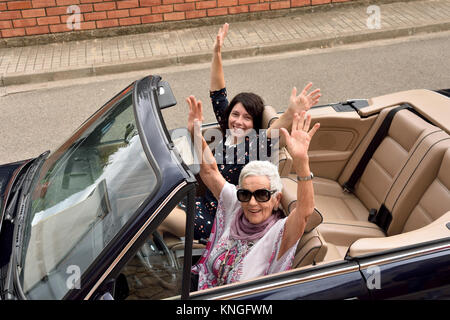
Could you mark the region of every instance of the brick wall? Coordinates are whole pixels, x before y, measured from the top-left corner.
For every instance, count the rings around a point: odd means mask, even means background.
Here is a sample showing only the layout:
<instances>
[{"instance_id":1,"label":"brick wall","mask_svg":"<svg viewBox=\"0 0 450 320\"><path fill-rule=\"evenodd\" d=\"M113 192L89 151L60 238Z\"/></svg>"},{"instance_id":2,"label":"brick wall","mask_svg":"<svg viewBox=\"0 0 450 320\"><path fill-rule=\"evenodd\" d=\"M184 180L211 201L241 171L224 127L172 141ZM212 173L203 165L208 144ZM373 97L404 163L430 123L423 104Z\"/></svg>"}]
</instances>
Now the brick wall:
<instances>
[{"instance_id":1,"label":"brick wall","mask_svg":"<svg viewBox=\"0 0 450 320\"><path fill-rule=\"evenodd\" d=\"M268 11L335 2L344 2L350 0L124 0L120 1L100 0L0 0L0 38L8 38L59 33L127 26L176 21L262 11Z\"/></svg>"}]
</instances>

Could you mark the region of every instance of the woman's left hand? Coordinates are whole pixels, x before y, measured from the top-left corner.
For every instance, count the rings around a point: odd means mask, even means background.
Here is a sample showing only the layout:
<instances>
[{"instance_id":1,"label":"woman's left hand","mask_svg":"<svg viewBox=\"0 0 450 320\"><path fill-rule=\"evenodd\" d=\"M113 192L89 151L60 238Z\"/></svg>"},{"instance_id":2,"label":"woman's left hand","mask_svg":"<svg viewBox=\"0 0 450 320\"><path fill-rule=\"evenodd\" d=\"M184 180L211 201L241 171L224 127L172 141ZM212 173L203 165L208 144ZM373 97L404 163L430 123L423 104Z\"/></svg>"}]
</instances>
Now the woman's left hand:
<instances>
[{"instance_id":1,"label":"woman's left hand","mask_svg":"<svg viewBox=\"0 0 450 320\"><path fill-rule=\"evenodd\" d=\"M221 53L221 50L228 32L229 26L228 22L227 24L226 22L219 30L217 34L216 39L214 45L214 53Z\"/></svg>"},{"instance_id":2,"label":"woman's left hand","mask_svg":"<svg viewBox=\"0 0 450 320\"><path fill-rule=\"evenodd\" d=\"M320 88L316 89L309 93L308 92L312 86L312 84L310 81L304 88L298 96L296 87L293 88L291 94L289 101L288 110L292 114L298 113L299 115L303 111L307 111L313 106L317 104L321 95L320 92Z\"/></svg>"},{"instance_id":3,"label":"woman's left hand","mask_svg":"<svg viewBox=\"0 0 450 320\"><path fill-rule=\"evenodd\" d=\"M321 124L317 123L309 130L311 122L311 115L306 113L307 112L303 111L299 114L295 112L292 127L291 134L284 128L280 129L285 139L288 151L294 160L294 164L303 161L308 161L308 151L311 139L319 128Z\"/></svg>"},{"instance_id":4,"label":"woman's left hand","mask_svg":"<svg viewBox=\"0 0 450 320\"><path fill-rule=\"evenodd\" d=\"M311 139L319 128L321 124L317 123L309 130L311 122L311 116L304 111L299 114L295 112L292 127L291 134L284 128L280 129L286 141L288 151L291 155L293 159L293 165L297 176L304 177L310 176L311 172L309 166L309 162L308 151ZM291 211L285 224L285 230L279 252L278 258L282 257L288 249L292 247L302 236L309 217L314 210L315 203L314 200L314 190L312 181L310 179L306 180L299 180L297 183L297 200L295 209Z\"/></svg>"}]
</instances>

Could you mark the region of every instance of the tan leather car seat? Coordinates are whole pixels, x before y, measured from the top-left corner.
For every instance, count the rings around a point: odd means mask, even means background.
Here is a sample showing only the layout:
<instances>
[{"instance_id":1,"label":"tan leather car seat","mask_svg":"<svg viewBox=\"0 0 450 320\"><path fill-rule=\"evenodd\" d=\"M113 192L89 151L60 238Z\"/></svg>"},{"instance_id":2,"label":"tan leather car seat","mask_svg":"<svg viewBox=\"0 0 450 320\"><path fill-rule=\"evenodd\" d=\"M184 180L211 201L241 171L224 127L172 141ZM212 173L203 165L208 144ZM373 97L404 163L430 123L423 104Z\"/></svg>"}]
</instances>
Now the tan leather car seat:
<instances>
[{"instance_id":1,"label":"tan leather car seat","mask_svg":"<svg viewBox=\"0 0 450 320\"><path fill-rule=\"evenodd\" d=\"M266 105L264 108L262 118L262 128L265 129L269 128L272 123L279 118L279 117L276 111L273 106Z\"/></svg>"},{"instance_id":2,"label":"tan leather car seat","mask_svg":"<svg viewBox=\"0 0 450 320\"><path fill-rule=\"evenodd\" d=\"M367 254L409 246L416 245L421 242L431 241L450 237L450 210L436 220L425 226L415 230L383 238L366 238L360 239L351 245L347 253L351 257L355 257Z\"/></svg>"},{"instance_id":3,"label":"tan leather car seat","mask_svg":"<svg viewBox=\"0 0 450 320\"><path fill-rule=\"evenodd\" d=\"M410 245L420 242L425 242L448 236L450 236L450 231L446 226L450 221L450 136L443 132L439 132L440 139L431 144L425 153L418 153L417 159L411 159L410 165L414 163L413 167L406 166L387 195L386 204L392 215L392 221L387 232L387 236L371 237L363 237L359 239L350 239L349 235L341 235L350 244L349 255L353 256ZM340 250L341 256L345 257L346 251ZM335 238L330 240L339 244L339 239ZM328 243L329 250L334 244ZM339 247L345 250L345 245Z\"/></svg>"},{"instance_id":4,"label":"tan leather car seat","mask_svg":"<svg viewBox=\"0 0 450 320\"><path fill-rule=\"evenodd\" d=\"M317 228L322 223L323 218L319 211L316 208L309 218L302 237L299 241L293 261L292 268L298 268L320 262L322 262L327 254L328 248L327 244ZM281 202L285 214L288 215L295 208L296 198L296 193L293 193L291 188L285 188L285 182L289 183L289 179L282 178L283 188L283 196Z\"/></svg>"},{"instance_id":5,"label":"tan leather car seat","mask_svg":"<svg viewBox=\"0 0 450 320\"><path fill-rule=\"evenodd\" d=\"M291 170L292 164L292 158L284 146L278 150L278 166L280 177L284 177L288 176ZM262 119L262 129L268 129L273 122L279 118L279 116L276 111L272 106L266 105L264 108Z\"/></svg>"},{"instance_id":6,"label":"tan leather car seat","mask_svg":"<svg viewBox=\"0 0 450 320\"><path fill-rule=\"evenodd\" d=\"M364 150L356 151L348 165L352 164L351 170L344 169L344 177L340 177L338 182L327 179L314 179L316 205L324 217L324 221L333 220L344 220L367 221L370 208L378 209L384 201L387 193L400 171L419 145L423 143L422 139L432 132L441 131L408 110L402 110L395 115L387 135L378 147L373 155L355 187L354 193L348 193L341 187L351 174L357 162L352 161L355 156L359 162ZM372 139L373 135L390 109L384 109L373 127L363 143L367 149L368 144Z\"/></svg>"},{"instance_id":7,"label":"tan leather car seat","mask_svg":"<svg viewBox=\"0 0 450 320\"><path fill-rule=\"evenodd\" d=\"M418 229L427 225L440 218L446 212L450 210L450 137L445 133L446 137L435 143L421 160L419 164L408 178L406 184L400 183L402 189L396 193L400 186L394 186L387 199L386 204L392 212L393 219L387 232L389 236L407 232Z\"/></svg>"},{"instance_id":8,"label":"tan leather car seat","mask_svg":"<svg viewBox=\"0 0 450 320\"><path fill-rule=\"evenodd\" d=\"M442 131L408 110L401 110L394 117L387 135L383 140L374 153L358 182L356 183L354 193L345 192L341 185L347 180L357 163L354 159L360 160L364 150L357 150L347 166L352 166L351 170L346 168L338 181L340 182L317 178L314 182L316 207L320 210L324 217L324 224L319 228L327 241L329 232L334 232L330 238L339 238L341 234L356 233L349 239L350 243L360 237L376 237L385 235L384 231L376 225L368 221L370 209L378 210L385 201L388 193L414 154L426 151L428 146L438 139L436 135ZM387 114L392 109L384 109L368 135L361 144L366 148L372 139L375 132L381 124ZM337 223L341 229L343 230L336 230Z\"/></svg>"},{"instance_id":9,"label":"tan leather car seat","mask_svg":"<svg viewBox=\"0 0 450 320\"><path fill-rule=\"evenodd\" d=\"M428 209L426 215L421 207L426 201L428 208L438 207L429 204L436 201L436 197L445 198L449 196L448 187L441 180L447 181L442 176L450 176L444 155L449 148L448 142L449 136L442 130L430 124L417 115L407 110L400 110L394 117L388 133L376 150L356 185L354 193L346 193L341 186L349 177L365 150L360 147L367 148L375 132L390 109L386 109L381 111L378 119L347 165L338 181L320 178L314 178L315 204L324 217L324 222L317 228L328 245L328 256L334 253L343 257L351 244L361 238L379 238L400 233L425 223L425 216L439 217L450 207L444 202L440 210ZM374 223L368 221L369 210L373 208L378 210L383 204L391 214L392 220L386 232ZM295 175L291 174L284 182L285 188L296 192ZM428 217L428 223L434 219Z\"/></svg>"},{"instance_id":10,"label":"tan leather car seat","mask_svg":"<svg viewBox=\"0 0 450 320\"><path fill-rule=\"evenodd\" d=\"M337 245L348 246L359 238L376 237L381 237L401 233L404 225L413 208L412 204L417 203L425 190L435 177L444 153L449 149L450 138L444 131L434 131L426 135L416 147L414 151L399 171L392 183L387 189L385 197L383 201L383 209L387 209L392 220L386 232L377 225L367 220L367 216L364 220L333 219L325 220L319 229L326 240ZM355 197L350 199L355 202L360 199ZM345 197L350 197L354 194L346 194ZM412 184L410 182L412 178L416 182ZM439 217L443 212L441 210ZM377 211L381 211L379 207Z\"/></svg>"}]
</instances>

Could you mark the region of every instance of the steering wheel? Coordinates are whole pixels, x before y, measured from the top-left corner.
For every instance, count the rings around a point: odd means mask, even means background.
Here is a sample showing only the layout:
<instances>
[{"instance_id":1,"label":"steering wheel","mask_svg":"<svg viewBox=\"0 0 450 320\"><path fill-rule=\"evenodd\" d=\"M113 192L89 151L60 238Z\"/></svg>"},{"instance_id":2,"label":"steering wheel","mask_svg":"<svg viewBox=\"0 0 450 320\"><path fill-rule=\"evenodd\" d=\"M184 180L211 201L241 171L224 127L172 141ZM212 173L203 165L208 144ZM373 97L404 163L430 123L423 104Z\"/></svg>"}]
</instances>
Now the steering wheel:
<instances>
[{"instance_id":1,"label":"steering wheel","mask_svg":"<svg viewBox=\"0 0 450 320\"><path fill-rule=\"evenodd\" d=\"M181 291L181 269L174 253L170 250L159 232L155 231L152 235L147 238L145 242L137 252L135 256L130 260L122 271L121 296L124 299L162 299L179 294Z\"/></svg>"},{"instance_id":2,"label":"steering wheel","mask_svg":"<svg viewBox=\"0 0 450 320\"><path fill-rule=\"evenodd\" d=\"M152 235L137 252L137 256L144 265L148 268L152 269L155 264L161 264L175 270L179 270L180 268L177 260L174 254L168 247L163 239L162 235L157 231L155 230Z\"/></svg>"}]
</instances>

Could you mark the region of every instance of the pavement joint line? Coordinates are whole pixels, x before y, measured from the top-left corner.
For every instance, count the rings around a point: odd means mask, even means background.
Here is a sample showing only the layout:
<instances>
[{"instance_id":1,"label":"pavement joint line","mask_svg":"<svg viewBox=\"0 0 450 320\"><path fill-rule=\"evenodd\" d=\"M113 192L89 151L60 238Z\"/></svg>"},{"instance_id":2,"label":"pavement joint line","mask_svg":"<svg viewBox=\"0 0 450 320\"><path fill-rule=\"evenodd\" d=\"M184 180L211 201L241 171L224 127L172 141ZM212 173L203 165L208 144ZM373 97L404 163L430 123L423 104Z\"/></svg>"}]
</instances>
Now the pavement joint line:
<instances>
[{"instance_id":1,"label":"pavement joint line","mask_svg":"<svg viewBox=\"0 0 450 320\"><path fill-rule=\"evenodd\" d=\"M138 58L131 61L119 61L116 63L94 63L85 65L46 71L32 73L20 72L11 75L1 74L0 85L2 87L13 85L78 78L83 77L96 76L170 66L171 65L178 65L198 63L210 61L211 57L211 50L198 50L200 51L182 54L170 54L158 57ZM371 30L364 32L353 32L346 34L334 34L333 36L321 37L315 35L311 38L305 39L295 39L283 40L253 45L252 44L224 49L223 54L224 59L240 58L284 52L304 50L311 48L325 47L369 41L395 38L414 35L420 33L429 32L441 32L450 30L450 21L433 24L427 24L416 26L411 26L381 30Z\"/></svg>"}]
</instances>

